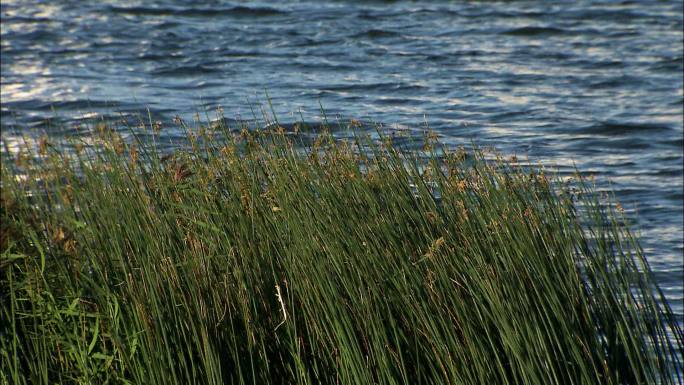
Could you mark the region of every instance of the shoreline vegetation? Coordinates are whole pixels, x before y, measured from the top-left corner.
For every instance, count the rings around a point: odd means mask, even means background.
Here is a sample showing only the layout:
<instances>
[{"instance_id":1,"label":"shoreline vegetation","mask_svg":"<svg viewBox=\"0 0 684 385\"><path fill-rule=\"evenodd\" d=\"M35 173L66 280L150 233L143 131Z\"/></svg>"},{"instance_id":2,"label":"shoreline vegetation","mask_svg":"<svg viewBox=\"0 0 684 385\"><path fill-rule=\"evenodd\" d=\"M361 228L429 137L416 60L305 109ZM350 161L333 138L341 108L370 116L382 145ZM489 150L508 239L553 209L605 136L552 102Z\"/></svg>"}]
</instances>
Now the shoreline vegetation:
<instances>
[{"instance_id":1,"label":"shoreline vegetation","mask_svg":"<svg viewBox=\"0 0 684 385\"><path fill-rule=\"evenodd\" d=\"M229 129L224 124L193 130L181 123L188 133L187 146L168 154L161 151L154 140L143 143L132 129L127 139L109 124L99 124L91 133L70 139L70 146L52 144L47 137L22 145L17 154L3 148L0 250L0 382L8 384L88 383L136 384L682 384L682 333L617 202L600 193L579 173L570 182L481 148L447 150L429 133L410 151L385 134L336 139L329 132L297 133L274 124L267 129ZM158 133L153 123L146 130L154 139Z\"/></svg>"}]
</instances>

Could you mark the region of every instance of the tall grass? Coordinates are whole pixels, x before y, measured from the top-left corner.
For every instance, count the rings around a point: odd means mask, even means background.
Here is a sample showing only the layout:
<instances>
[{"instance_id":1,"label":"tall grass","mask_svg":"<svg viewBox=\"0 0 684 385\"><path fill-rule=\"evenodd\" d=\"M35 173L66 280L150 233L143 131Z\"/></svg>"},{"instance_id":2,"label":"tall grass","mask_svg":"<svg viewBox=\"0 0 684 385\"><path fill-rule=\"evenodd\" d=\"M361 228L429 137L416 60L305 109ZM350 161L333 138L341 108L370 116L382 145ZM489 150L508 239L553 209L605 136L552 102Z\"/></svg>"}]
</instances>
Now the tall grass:
<instances>
[{"instance_id":1,"label":"tall grass","mask_svg":"<svg viewBox=\"0 0 684 385\"><path fill-rule=\"evenodd\" d=\"M231 132L224 126L190 134L187 148L165 155L156 146L127 141L105 126L91 137L75 139L71 148L52 145L44 138L10 158L5 150L2 163L0 294L2 383L176 384L682 384L682 334L655 283L639 245L626 226L620 209L579 176L572 184L478 149L449 151L426 136L423 151L400 150L387 136L373 142L359 135L344 142L324 133L304 142L304 136L272 130Z\"/></svg>"}]
</instances>

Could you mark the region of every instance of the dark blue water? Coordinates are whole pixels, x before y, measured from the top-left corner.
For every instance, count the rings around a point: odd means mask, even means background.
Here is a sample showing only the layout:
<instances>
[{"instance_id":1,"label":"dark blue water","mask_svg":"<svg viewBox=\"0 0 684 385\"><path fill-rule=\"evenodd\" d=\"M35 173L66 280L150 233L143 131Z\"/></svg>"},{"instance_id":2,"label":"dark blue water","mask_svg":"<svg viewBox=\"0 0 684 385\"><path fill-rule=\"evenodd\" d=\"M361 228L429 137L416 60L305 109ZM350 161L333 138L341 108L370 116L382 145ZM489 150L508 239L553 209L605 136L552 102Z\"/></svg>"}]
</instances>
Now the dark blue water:
<instances>
[{"instance_id":1,"label":"dark blue water","mask_svg":"<svg viewBox=\"0 0 684 385\"><path fill-rule=\"evenodd\" d=\"M580 169L594 173L603 185L609 182L638 226L649 261L681 321L683 312L683 75L682 1L585 1L550 4L546 2L312 2L247 3L172 1L38 1L1 1L2 137L6 143L15 139L14 130L41 129L57 136L71 132L82 118L134 114L149 108L154 119L169 122L177 115L191 120L195 112L212 111L220 105L228 117L252 117L250 106L263 101L266 88L281 120L298 120L300 111L307 120L320 119L320 101L328 116L376 121L390 127L423 129L426 121L450 145L475 142L534 159L566 171L575 162Z\"/></svg>"}]
</instances>

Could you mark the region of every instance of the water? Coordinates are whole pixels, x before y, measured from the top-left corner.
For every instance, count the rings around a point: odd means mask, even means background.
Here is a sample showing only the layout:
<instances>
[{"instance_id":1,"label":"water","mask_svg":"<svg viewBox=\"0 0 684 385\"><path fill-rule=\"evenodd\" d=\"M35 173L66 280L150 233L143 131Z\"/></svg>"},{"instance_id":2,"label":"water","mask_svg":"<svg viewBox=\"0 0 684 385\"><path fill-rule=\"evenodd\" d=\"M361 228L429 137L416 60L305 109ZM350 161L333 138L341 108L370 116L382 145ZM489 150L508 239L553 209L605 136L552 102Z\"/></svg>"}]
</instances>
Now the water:
<instances>
[{"instance_id":1,"label":"water","mask_svg":"<svg viewBox=\"0 0 684 385\"><path fill-rule=\"evenodd\" d=\"M222 106L227 116L251 118L250 105L263 100L266 88L281 120L320 118L319 101L329 115L380 122L390 127L424 127L426 121L450 145L474 141L566 170L574 164L612 186L640 230L642 241L657 278L681 321L683 306L683 92L682 1L583 1L552 4L545 2L319 2L239 3L211 2L202 5L181 1L54 1L38 2L2 0L2 82L1 99L3 138L9 140L12 130L41 129L56 137L72 132L79 121L96 113L113 117L150 110L155 120L170 122L176 114L190 120L195 112Z\"/></svg>"}]
</instances>

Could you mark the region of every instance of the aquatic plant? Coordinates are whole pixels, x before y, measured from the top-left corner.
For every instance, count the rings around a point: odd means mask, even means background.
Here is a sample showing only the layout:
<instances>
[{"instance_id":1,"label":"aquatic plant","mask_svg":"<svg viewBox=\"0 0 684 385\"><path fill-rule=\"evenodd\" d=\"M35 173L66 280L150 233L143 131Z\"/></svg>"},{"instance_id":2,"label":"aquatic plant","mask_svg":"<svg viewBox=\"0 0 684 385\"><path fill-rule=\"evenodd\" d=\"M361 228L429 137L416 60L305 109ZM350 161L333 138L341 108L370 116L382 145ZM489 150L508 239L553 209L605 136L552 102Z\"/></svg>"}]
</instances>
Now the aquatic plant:
<instances>
[{"instance_id":1,"label":"aquatic plant","mask_svg":"<svg viewBox=\"0 0 684 385\"><path fill-rule=\"evenodd\" d=\"M187 146L170 153L137 139L134 129L127 140L106 125L61 147L45 138L2 156L0 295L0 375L3 383L240 384L682 384L682 334L652 276L643 252L628 227L619 206L578 175L571 181L548 175L546 170L476 148L448 150L427 135L416 152L392 143L392 137L354 135L346 140L334 139L329 132L293 134L274 124L269 129L232 131L221 124L189 133Z\"/></svg>"}]
</instances>

